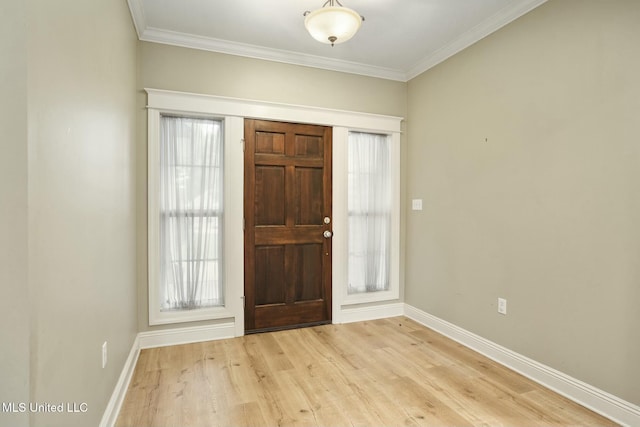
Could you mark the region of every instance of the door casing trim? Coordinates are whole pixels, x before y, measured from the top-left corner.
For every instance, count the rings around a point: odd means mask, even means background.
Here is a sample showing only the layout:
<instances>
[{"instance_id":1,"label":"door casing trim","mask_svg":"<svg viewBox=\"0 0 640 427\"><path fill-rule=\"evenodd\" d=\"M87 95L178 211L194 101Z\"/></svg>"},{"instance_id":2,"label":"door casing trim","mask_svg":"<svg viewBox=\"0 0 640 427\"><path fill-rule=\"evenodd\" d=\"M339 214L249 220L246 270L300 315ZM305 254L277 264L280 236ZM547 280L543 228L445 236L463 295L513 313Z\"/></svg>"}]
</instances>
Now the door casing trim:
<instances>
[{"instance_id":1,"label":"door casing trim","mask_svg":"<svg viewBox=\"0 0 640 427\"><path fill-rule=\"evenodd\" d=\"M323 108L311 106L287 104L149 88L145 88L148 97L147 108L159 110L166 113L206 115L226 118L225 137L229 139L231 150L225 153L226 168L235 171L224 187L230 198L225 207L225 221L233 221L224 239L231 243L227 253L226 282L227 309L231 315L227 320L234 323L235 336L244 336L244 250L243 221L244 155L244 118L250 118L329 126L333 127L333 229L332 318L334 323L343 323L342 309L355 302L344 301L343 290L346 286L346 264L335 251L336 247L346 248L346 188L341 188L337 179L338 168L344 168L346 160L336 155L337 146L346 144L349 130L390 134L396 141L399 149L402 117ZM336 217L341 215L344 221L341 227ZM386 300L393 299L390 295Z\"/></svg>"}]
</instances>

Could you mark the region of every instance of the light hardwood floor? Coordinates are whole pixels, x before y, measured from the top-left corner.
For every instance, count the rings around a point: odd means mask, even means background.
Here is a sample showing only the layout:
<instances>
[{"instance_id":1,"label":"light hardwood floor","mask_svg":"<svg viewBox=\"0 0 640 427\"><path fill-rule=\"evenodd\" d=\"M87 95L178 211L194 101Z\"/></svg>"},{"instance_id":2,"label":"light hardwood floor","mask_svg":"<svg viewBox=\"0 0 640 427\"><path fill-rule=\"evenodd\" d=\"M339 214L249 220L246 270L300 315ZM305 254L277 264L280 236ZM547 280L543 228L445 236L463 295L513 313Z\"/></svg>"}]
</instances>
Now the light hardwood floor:
<instances>
[{"instance_id":1,"label":"light hardwood floor","mask_svg":"<svg viewBox=\"0 0 640 427\"><path fill-rule=\"evenodd\" d=\"M207 426L398 426L402 425L455 426L607 426L616 424L554 393L445 337L406 318L401 317L344 325L332 325L260 334L225 340L142 350L129 389L117 421L116 427Z\"/></svg>"}]
</instances>

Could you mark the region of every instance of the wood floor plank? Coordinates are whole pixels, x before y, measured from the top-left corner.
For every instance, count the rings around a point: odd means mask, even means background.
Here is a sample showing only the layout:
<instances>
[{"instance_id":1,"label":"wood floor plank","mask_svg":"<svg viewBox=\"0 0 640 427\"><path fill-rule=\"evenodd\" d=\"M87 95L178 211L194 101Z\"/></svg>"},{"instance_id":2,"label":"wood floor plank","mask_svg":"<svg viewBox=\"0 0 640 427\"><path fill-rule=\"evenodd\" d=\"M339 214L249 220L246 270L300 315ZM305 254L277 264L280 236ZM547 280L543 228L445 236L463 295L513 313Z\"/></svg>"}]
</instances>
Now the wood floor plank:
<instances>
[{"instance_id":1,"label":"wood floor plank","mask_svg":"<svg viewBox=\"0 0 640 427\"><path fill-rule=\"evenodd\" d=\"M410 422L420 425L434 425L471 426L472 424L467 420L454 411L429 390L409 377L399 377L388 382L390 386L386 390L392 397L394 403L397 407L402 409L406 418L406 423Z\"/></svg>"},{"instance_id":2,"label":"wood floor plank","mask_svg":"<svg viewBox=\"0 0 640 427\"><path fill-rule=\"evenodd\" d=\"M343 325L332 325L252 335L225 340L142 350L117 421L116 427L209 426L363 426L386 425L427 426L614 426L613 422L590 411L463 346L407 318L400 317Z\"/></svg>"}]
</instances>

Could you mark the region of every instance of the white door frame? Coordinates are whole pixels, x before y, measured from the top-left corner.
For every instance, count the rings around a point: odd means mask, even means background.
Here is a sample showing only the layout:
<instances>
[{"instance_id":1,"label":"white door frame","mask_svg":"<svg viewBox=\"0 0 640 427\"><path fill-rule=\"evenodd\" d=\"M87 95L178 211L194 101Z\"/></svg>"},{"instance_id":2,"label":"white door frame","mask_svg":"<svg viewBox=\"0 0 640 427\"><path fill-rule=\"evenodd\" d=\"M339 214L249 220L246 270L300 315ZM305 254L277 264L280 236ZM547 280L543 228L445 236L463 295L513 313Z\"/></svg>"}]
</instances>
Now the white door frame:
<instances>
[{"instance_id":1,"label":"white door frame","mask_svg":"<svg viewBox=\"0 0 640 427\"><path fill-rule=\"evenodd\" d=\"M333 218L332 313L332 323L342 323L351 319L343 314L345 305L378 301L382 298L351 299L346 295L347 273L347 225L348 221L346 177L347 171L346 146L350 130L388 134L392 136L398 165L400 149L401 117L320 108L308 106L292 105L154 89L145 89L148 95L148 109L156 111L200 115L204 114L224 118L226 126L225 179L225 291L226 299L224 319L232 322L236 337L244 334L244 275L243 218L244 118L250 118L329 126L333 127ZM392 295L386 295L381 299L397 299L399 284L399 237L393 247L395 269L392 273L395 290ZM395 179L397 203L395 236L399 235L399 167Z\"/></svg>"}]
</instances>

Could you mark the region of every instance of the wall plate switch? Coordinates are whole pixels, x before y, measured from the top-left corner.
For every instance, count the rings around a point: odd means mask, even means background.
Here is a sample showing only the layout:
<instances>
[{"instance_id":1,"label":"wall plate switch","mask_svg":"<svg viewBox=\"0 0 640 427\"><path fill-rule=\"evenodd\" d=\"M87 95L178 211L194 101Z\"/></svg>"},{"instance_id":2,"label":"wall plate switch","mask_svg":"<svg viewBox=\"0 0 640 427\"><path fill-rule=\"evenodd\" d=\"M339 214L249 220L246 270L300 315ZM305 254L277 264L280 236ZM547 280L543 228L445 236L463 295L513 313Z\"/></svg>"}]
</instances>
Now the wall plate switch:
<instances>
[{"instance_id":1,"label":"wall plate switch","mask_svg":"<svg viewBox=\"0 0 640 427\"><path fill-rule=\"evenodd\" d=\"M498 313L505 315L507 314L507 300L503 298L498 298Z\"/></svg>"},{"instance_id":2,"label":"wall plate switch","mask_svg":"<svg viewBox=\"0 0 640 427\"><path fill-rule=\"evenodd\" d=\"M422 199L412 199L412 210L421 210L423 209L422 204Z\"/></svg>"},{"instance_id":3,"label":"wall plate switch","mask_svg":"<svg viewBox=\"0 0 640 427\"><path fill-rule=\"evenodd\" d=\"M103 370L106 366L107 362L107 341L105 341L102 346L102 366Z\"/></svg>"}]
</instances>

